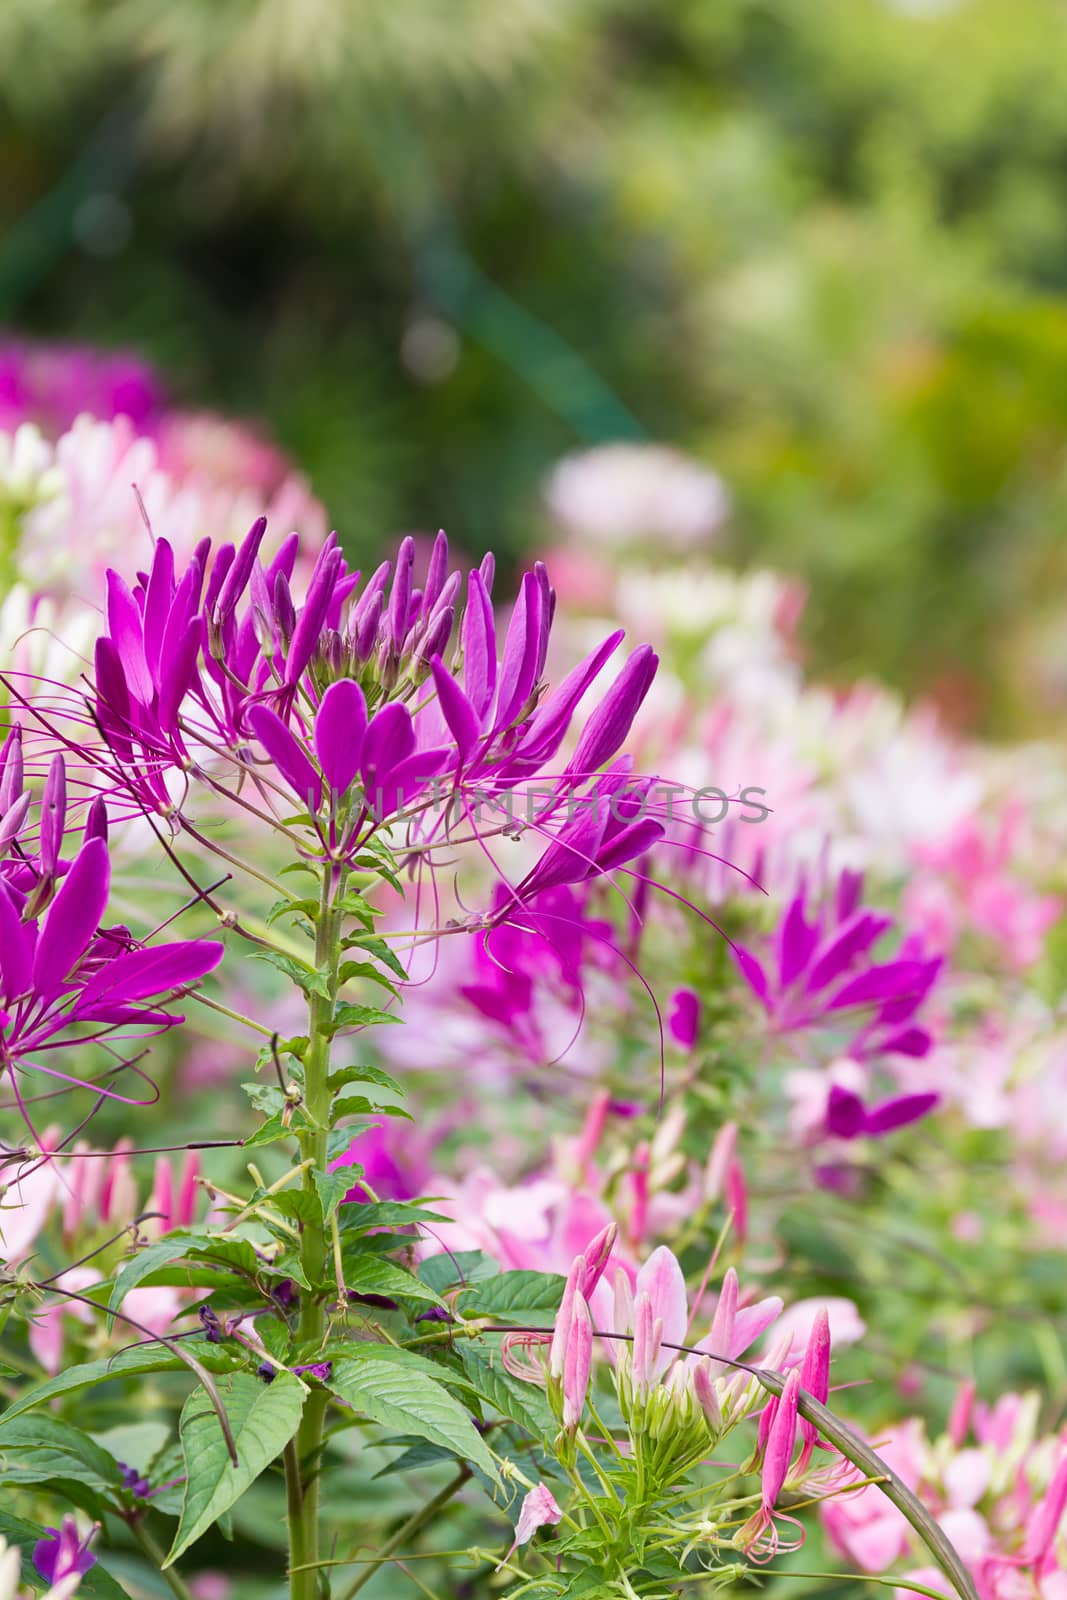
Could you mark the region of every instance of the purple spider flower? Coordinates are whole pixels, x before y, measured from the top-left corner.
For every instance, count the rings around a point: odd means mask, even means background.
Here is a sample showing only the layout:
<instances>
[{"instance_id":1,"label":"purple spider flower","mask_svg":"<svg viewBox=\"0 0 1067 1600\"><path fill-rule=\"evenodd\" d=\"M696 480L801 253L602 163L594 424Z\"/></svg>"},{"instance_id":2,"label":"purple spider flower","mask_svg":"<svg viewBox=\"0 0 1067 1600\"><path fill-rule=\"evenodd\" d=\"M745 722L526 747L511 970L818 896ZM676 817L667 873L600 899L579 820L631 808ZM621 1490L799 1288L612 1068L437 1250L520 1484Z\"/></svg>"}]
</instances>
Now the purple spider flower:
<instances>
[{"instance_id":1,"label":"purple spider flower","mask_svg":"<svg viewBox=\"0 0 1067 1600\"><path fill-rule=\"evenodd\" d=\"M94 1565L96 1559L89 1547L100 1526L96 1523L83 1538L80 1534L77 1522L72 1516L65 1516L60 1529L48 1528L46 1537L35 1544L32 1556L34 1566L41 1577L52 1586L73 1575L83 1576Z\"/></svg>"},{"instance_id":2,"label":"purple spider flower","mask_svg":"<svg viewBox=\"0 0 1067 1600\"><path fill-rule=\"evenodd\" d=\"M61 758L52 765L42 799L36 855L28 842L18 856L0 862L0 1071L7 1067L17 1098L16 1069L29 1065L68 1083L124 1100L115 1091L44 1063L41 1055L116 1035L114 1031L132 1026L158 1031L183 1020L159 1005L170 995L198 981L219 963L224 947L216 941L190 940L139 948L126 928L101 926L110 894L110 866L106 838L106 814L94 805L88 815L86 833L71 860L62 859L66 815L65 778ZM13 759L10 736L2 784Z\"/></svg>"},{"instance_id":3,"label":"purple spider flower","mask_svg":"<svg viewBox=\"0 0 1067 1600\"><path fill-rule=\"evenodd\" d=\"M893 925L893 918L861 907L862 875L846 871L840 875L832 908L822 907L809 914L806 889L803 885L785 910L774 939L774 966L764 963L742 946L734 946L734 956L745 980L762 1003L778 1033L795 1033L819 1027L852 1026L858 1012L866 1017L848 1045L848 1054L860 1062L877 1055L899 1054L919 1059L927 1055L933 1043L929 1031L914 1020L942 970L943 958L926 956L917 937L906 938L894 959L876 962L872 948Z\"/></svg>"}]
</instances>

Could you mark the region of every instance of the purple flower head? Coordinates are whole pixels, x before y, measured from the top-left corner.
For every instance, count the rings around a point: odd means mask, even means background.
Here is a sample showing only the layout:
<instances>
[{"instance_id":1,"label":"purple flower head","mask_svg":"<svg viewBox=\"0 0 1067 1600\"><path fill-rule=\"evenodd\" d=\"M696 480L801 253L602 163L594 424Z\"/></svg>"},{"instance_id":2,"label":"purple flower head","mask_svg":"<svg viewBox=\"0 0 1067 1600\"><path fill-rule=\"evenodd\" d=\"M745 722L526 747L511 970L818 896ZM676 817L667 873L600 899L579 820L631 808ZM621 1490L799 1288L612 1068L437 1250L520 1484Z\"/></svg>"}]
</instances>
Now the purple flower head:
<instances>
[{"instance_id":1,"label":"purple flower head","mask_svg":"<svg viewBox=\"0 0 1067 1600\"><path fill-rule=\"evenodd\" d=\"M29 1066L72 1085L85 1086L85 1079L70 1072L67 1056L74 1047L115 1041L144 1030L155 1033L183 1020L165 1008L169 997L195 983L218 964L224 949L218 942L197 940L139 947L125 928L103 925L111 882L105 819L97 808L89 810L93 831L76 842L72 856L65 856L66 787L61 758L52 764L38 809L37 850L33 851L33 818L26 821L26 844L18 856L0 861L0 1072L6 1069L18 1095L16 1075ZM113 1087L95 1085L97 1092L126 1101Z\"/></svg>"},{"instance_id":2,"label":"purple flower head","mask_svg":"<svg viewBox=\"0 0 1067 1600\"><path fill-rule=\"evenodd\" d=\"M39 1575L51 1586L73 1575L83 1576L95 1563L96 1559L89 1547L99 1528L99 1524L94 1525L84 1537L80 1535L77 1523L72 1516L65 1516L60 1529L48 1528L46 1537L35 1545L32 1557L33 1563Z\"/></svg>"},{"instance_id":3,"label":"purple flower head","mask_svg":"<svg viewBox=\"0 0 1067 1600\"><path fill-rule=\"evenodd\" d=\"M201 546L180 575L166 540L157 541L152 567L132 588L115 571L108 574L106 630L97 643L93 713L113 759L113 779L143 806L169 816L179 804L174 777L196 776L205 750L229 755L239 774L251 769L260 784L292 794L336 856L356 854L376 827L477 784L502 795L543 769L560 750L581 700L622 639L613 633L550 694L543 679L555 598L543 565L525 574L501 644L489 591L491 562L470 574L456 638L462 575L448 570L448 540L437 535L422 588L416 582L416 545L411 539L362 586L331 535L320 551L302 604L295 604L290 586L297 548L288 540L268 566L262 564L265 522L259 518L239 548ZM626 737L654 675L657 660L647 645L634 652L591 717L555 790L564 798L595 777ZM650 821L627 833L613 806L598 846L606 855L600 871L640 853L653 834Z\"/></svg>"},{"instance_id":4,"label":"purple flower head","mask_svg":"<svg viewBox=\"0 0 1067 1600\"><path fill-rule=\"evenodd\" d=\"M774 937L770 961L758 959L750 950L735 945L734 957L745 980L762 1003L777 1032L798 1035L818 1028L848 1030L847 1054L860 1061L881 1055L925 1056L933 1045L930 1033L915 1020L944 965L940 957L927 957L916 938L905 939L894 958L880 962L873 956L874 947L893 926L893 918L860 907L858 875L846 872L840 878L834 904L809 909L807 888L802 886L786 909Z\"/></svg>"},{"instance_id":5,"label":"purple flower head","mask_svg":"<svg viewBox=\"0 0 1067 1600\"><path fill-rule=\"evenodd\" d=\"M332 1372L332 1362L328 1360L320 1362L315 1362L297 1366L292 1369L296 1375L309 1375L323 1383L328 1381Z\"/></svg>"}]
</instances>

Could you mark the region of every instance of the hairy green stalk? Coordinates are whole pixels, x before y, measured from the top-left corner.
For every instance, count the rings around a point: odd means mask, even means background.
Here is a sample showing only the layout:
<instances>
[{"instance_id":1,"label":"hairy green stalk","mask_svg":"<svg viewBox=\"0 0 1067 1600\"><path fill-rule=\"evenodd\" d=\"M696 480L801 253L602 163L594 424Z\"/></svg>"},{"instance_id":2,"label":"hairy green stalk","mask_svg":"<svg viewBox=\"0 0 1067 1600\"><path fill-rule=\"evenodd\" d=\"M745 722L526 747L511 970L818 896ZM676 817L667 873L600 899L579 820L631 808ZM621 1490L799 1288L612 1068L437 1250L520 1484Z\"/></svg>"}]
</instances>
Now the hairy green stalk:
<instances>
[{"instance_id":1,"label":"hairy green stalk","mask_svg":"<svg viewBox=\"0 0 1067 1600\"><path fill-rule=\"evenodd\" d=\"M302 1161L309 1163L303 1179L304 1189L317 1199L314 1173L327 1171L331 1096L328 1085L333 1021L338 997L344 915L337 909L345 891L346 871L340 864L328 863L323 866L319 913L316 924L315 966L325 977L326 995L312 994L308 1007L308 1046L305 1058L304 1109L311 1126L299 1134ZM290 1600L316 1600L318 1583L315 1565L319 1559L319 1488L327 1393L315 1387L307 1398L299 1430L285 1458L290 1552ZM300 1258L304 1273L311 1285L322 1283L330 1251L330 1237L316 1206L316 1220L305 1225L301 1234ZM323 1293L304 1290L301 1299L299 1339L310 1350L322 1344L326 1332L327 1316Z\"/></svg>"}]
</instances>

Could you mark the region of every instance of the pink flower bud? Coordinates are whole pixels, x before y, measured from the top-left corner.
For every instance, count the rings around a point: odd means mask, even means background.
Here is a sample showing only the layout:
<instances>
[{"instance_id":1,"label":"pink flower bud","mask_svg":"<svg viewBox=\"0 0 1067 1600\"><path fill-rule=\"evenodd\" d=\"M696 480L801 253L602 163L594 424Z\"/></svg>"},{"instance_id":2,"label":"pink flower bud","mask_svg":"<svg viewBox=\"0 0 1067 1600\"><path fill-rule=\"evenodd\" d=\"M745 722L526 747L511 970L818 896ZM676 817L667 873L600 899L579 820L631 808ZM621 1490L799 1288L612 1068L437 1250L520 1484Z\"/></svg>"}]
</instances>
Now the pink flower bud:
<instances>
[{"instance_id":1,"label":"pink flower bud","mask_svg":"<svg viewBox=\"0 0 1067 1600\"><path fill-rule=\"evenodd\" d=\"M593 1328L588 1308L581 1294L576 1292L574 1296L569 1334L566 1343L563 1383L563 1427L573 1432L579 1425L584 1408L591 1373Z\"/></svg>"},{"instance_id":2,"label":"pink flower bud","mask_svg":"<svg viewBox=\"0 0 1067 1600\"><path fill-rule=\"evenodd\" d=\"M712 1375L711 1362L705 1359L696 1362L691 1372L691 1390L711 1429L717 1433L721 1431L723 1424L722 1414Z\"/></svg>"},{"instance_id":3,"label":"pink flower bud","mask_svg":"<svg viewBox=\"0 0 1067 1600\"><path fill-rule=\"evenodd\" d=\"M586 1272L586 1261L584 1255L579 1255L573 1261L567 1278L561 1303L555 1319L549 1357L549 1377L558 1381L564 1374L568 1344L570 1340L574 1302L578 1287Z\"/></svg>"},{"instance_id":4,"label":"pink flower bud","mask_svg":"<svg viewBox=\"0 0 1067 1600\"><path fill-rule=\"evenodd\" d=\"M726 1194L728 1207L733 1214L733 1226L735 1235L739 1244L743 1243L747 1236L748 1200L747 1187L742 1167L735 1158L729 1164L726 1181Z\"/></svg>"},{"instance_id":5,"label":"pink flower bud","mask_svg":"<svg viewBox=\"0 0 1067 1600\"><path fill-rule=\"evenodd\" d=\"M703 1188L703 1198L708 1205L713 1204L723 1195L727 1173L734 1160L738 1135L737 1123L727 1122L719 1131L712 1146L705 1169Z\"/></svg>"},{"instance_id":6,"label":"pink flower bud","mask_svg":"<svg viewBox=\"0 0 1067 1600\"><path fill-rule=\"evenodd\" d=\"M798 1413L799 1375L795 1368L787 1378L768 1432L761 1478L761 1501L763 1508L768 1510L774 1506L785 1481L795 1443Z\"/></svg>"},{"instance_id":7,"label":"pink flower bud","mask_svg":"<svg viewBox=\"0 0 1067 1600\"><path fill-rule=\"evenodd\" d=\"M607 1266L618 1235L618 1225L613 1221L599 1232L585 1247L584 1258L586 1265L579 1287L582 1296L589 1301Z\"/></svg>"}]
</instances>

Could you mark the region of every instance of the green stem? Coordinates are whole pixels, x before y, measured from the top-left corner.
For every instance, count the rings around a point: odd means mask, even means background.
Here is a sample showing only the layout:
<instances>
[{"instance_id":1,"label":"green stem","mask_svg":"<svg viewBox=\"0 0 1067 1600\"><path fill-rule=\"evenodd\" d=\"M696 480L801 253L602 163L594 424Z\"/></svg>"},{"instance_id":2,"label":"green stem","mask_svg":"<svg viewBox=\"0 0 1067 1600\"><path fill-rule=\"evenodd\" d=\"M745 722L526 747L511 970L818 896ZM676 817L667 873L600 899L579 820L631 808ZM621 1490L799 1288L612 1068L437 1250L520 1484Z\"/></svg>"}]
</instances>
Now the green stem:
<instances>
[{"instance_id":1,"label":"green stem","mask_svg":"<svg viewBox=\"0 0 1067 1600\"><path fill-rule=\"evenodd\" d=\"M469 1479L470 1475L469 1469L465 1467L435 1497L411 1516L383 1545L379 1554L343 1593L339 1600L351 1600L392 1557L405 1544L436 1516L437 1512L447 1504Z\"/></svg>"},{"instance_id":2,"label":"green stem","mask_svg":"<svg viewBox=\"0 0 1067 1600\"><path fill-rule=\"evenodd\" d=\"M192 1593L183 1579L173 1566L164 1568L165 1553L144 1525L138 1516L129 1520L128 1525L134 1539L148 1560L155 1566L178 1600L193 1600Z\"/></svg>"},{"instance_id":3,"label":"green stem","mask_svg":"<svg viewBox=\"0 0 1067 1600\"><path fill-rule=\"evenodd\" d=\"M340 983L342 916L336 907L344 894L346 868L329 862L323 866L320 904L316 927L315 967L325 975L326 995L313 994L309 1000L309 1043L305 1059L304 1108L311 1127L299 1133L302 1160L307 1163L302 1187L317 1200L314 1173L327 1171L330 1098L328 1083L332 1029ZM287 1486L290 1553L290 1600L317 1600L317 1577L314 1568L319 1558L318 1517L321 1458L328 1394L318 1387L309 1394L294 1444L285 1459ZM322 1285L329 1256L330 1242L317 1205L318 1220L304 1225L301 1236L301 1266L310 1285ZM302 1292L298 1339L305 1348L313 1350L322 1345L326 1331L325 1293L320 1287Z\"/></svg>"}]
</instances>

